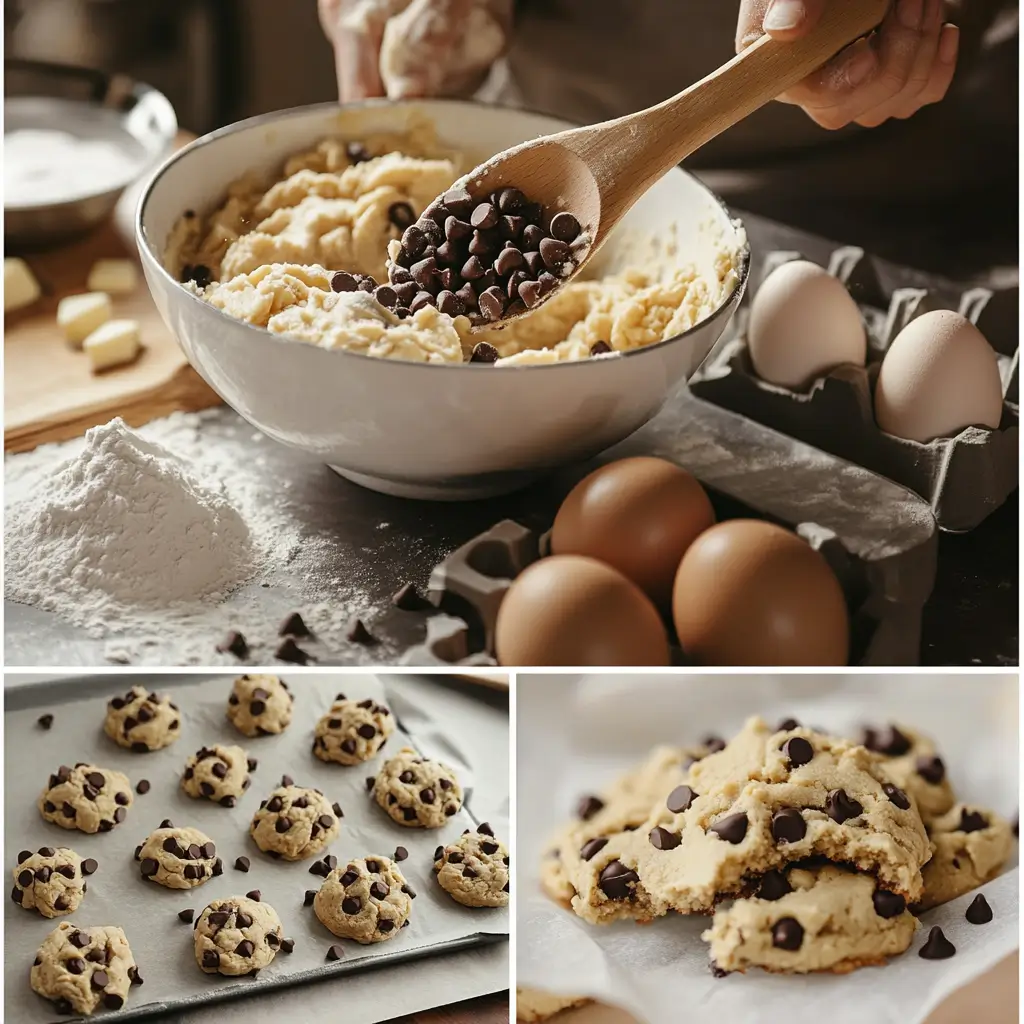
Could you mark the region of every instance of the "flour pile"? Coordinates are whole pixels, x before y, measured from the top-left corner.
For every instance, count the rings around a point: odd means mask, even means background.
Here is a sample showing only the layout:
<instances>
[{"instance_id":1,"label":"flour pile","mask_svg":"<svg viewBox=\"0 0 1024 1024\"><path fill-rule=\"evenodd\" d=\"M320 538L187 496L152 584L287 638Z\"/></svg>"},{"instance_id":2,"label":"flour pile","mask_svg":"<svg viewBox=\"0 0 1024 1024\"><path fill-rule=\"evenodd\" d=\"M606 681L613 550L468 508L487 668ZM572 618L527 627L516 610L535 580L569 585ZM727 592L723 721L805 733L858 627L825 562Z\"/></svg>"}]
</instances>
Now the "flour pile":
<instances>
[{"instance_id":1,"label":"flour pile","mask_svg":"<svg viewBox=\"0 0 1024 1024\"><path fill-rule=\"evenodd\" d=\"M253 575L254 566L249 528L227 499L204 488L177 457L159 445L144 440L118 418L86 433L84 450L66 462L29 497L9 508L5 523L5 588L8 598L59 612L79 625L89 625L98 616L122 606L165 606L198 601L218 601Z\"/></svg>"}]
</instances>

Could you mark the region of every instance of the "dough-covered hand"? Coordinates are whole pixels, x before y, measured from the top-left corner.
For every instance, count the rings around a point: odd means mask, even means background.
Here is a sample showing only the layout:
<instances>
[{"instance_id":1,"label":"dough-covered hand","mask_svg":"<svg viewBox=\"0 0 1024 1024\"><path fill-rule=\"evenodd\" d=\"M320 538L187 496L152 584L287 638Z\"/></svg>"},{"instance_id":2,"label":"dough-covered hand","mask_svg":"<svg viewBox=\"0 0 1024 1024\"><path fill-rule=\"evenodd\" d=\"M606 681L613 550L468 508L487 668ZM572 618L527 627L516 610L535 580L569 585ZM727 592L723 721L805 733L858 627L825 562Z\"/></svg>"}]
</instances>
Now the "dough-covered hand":
<instances>
[{"instance_id":1,"label":"dough-covered hand","mask_svg":"<svg viewBox=\"0 0 1024 1024\"><path fill-rule=\"evenodd\" d=\"M940 101L946 94L954 74L959 46L959 28L946 22L944 0L894 0L883 23L873 34L850 45L824 66L777 98L781 101L798 105L819 125L832 131L853 123L874 128L890 118L909 118L923 106ZM736 42L737 53L756 41L764 32L781 41L797 40L814 26L829 3L841 3L845 0L741 0Z\"/></svg>"},{"instance_id":2,"label":"dough-covered hand","mask_svg":"<svg viewBox=\"0 0 1024 1024\"><path fill-rule=\"evenodd\" d=\"M379 58L384 28L389 17L405 7L407 0L318 0L320 21L326 35L334 49L339 98L342 103L385 95L379 71Z\"/></svg>"}]
</instances>

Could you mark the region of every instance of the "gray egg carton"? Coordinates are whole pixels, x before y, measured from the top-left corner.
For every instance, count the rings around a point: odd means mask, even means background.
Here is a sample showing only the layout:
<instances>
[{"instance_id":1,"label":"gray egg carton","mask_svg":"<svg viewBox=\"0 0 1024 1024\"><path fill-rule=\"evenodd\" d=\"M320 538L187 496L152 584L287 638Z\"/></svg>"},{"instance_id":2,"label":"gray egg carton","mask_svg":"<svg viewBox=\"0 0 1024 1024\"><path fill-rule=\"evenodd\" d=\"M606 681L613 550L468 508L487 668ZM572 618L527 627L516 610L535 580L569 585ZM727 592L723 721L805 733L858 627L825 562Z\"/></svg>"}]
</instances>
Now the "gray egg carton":
<instances>
[{"instance_id":1,"label":"gray egg carton","mask_svg":"<svg viewBox=\"0 0 1024 1024\"><path fill-rule=\"evenodd\" d=\"M965 288L875 259L858 247L835 248L824 260L793 250L770 250L752 273L747 293L729 336L720 344L689 383L694 394L904 485L929 502L940 528L957 533L975 528L1018 487L1019 354L1018 289ZM1003 419L997 430L969 426L954 437L923 444L889 435L876 426L873 408L873 391L881 360L896 335L916 317L936 309L955 309L975 324L997 352L1004 391ZM751 298L771 271L789 261L806 258L818 262L845 284L863 314L869 340L867 367L841 366L814 382L806 393L798 393L763 381L754 373L745 336Z\"/></svg>"}]
</instances>

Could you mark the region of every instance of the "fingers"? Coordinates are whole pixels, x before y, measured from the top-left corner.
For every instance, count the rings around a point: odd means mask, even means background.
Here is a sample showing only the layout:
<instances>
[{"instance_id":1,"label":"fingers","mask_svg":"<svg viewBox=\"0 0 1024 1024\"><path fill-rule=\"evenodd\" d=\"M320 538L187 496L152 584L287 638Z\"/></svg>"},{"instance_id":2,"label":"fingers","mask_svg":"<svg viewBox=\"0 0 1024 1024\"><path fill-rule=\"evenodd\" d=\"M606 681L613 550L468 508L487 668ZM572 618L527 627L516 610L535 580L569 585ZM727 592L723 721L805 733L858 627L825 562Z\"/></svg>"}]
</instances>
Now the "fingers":
<instances>
[{"instance_id":1,"label":"fingers","mask_svg":"<svg viewBox=\"0 0 1024 1024\"><path fill-rule=\"evenodd\" d=\"M384 19L371 17L353 18L353 3L349 0L318 0L318 11L322 27L334 49L337 82L340 102L346 102L385 95L378 68L378 63Z\"/></svg>"},{"instance_id":2,"label":"fingers","mask_svg":"<svg viewBox=\"0 0 1024 1024\"><path fill-rule=\"evenodd\" d=\"M801 37L817 23L825 7L826 0L741 0L736 36L736 52L739 53L766 33L781 41L790 41Z\"/></svg>"}]
</instances>

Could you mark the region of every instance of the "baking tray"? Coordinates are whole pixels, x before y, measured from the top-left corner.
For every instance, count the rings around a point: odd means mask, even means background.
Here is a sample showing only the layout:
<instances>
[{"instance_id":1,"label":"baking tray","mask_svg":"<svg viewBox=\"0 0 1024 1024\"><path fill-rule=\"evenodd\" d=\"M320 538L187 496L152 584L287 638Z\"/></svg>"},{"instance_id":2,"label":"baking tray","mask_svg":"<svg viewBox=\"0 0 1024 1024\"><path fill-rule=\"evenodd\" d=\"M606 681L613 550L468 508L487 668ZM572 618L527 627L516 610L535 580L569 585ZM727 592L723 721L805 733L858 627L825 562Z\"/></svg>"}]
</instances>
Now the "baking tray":
<instances>
[{"instance_id":1,"label":"baking tray","mask_svg":"<svg viewBox=\"0 0 1024 1024\"><path fill-rule=\"evenodd\" d=\"M102 676L23 685L5 690L5 871L12 871L19 850L64 844L100 863L78 912L50 921L5 901L5 1020L22 1024L75 1020L58 1014L28 986L28 969L43 938L63 919L82 925L117 924L125 929L145 984L132 989L126 1008L91 1019L140 1020L159 1013L192 1007L508 939L509 909L472 910L458 905L438 887L433 875L433 849L478 824L466 806L441 830L408 829L396 824L368 797L364 780L404 744L418 743L399 726L376 759L351 768L321 763L310 750L314 723L340 690L350 697L388 701L387 685L372 676L285 673L295 698L293 721L282 735L248 739L235 732L223 714L234 676ZM284 773L342 803L342 832L329 849L339 860L374 853L390 856L399 844L410 852L400 868L417 894L408 928L387 943L365 946L333 936L303 904L304 890L318 888L322 878L307 872L314 859L293 863L271 860L248 838L247 825L254 811ZM241 894L258 888L281 917L285 935L297 941L292 955L280 953L255 979L204 975L194 963L191 926L178 921L177 911L191 907L198 913L214 898ZM153 785L147 795L137 795L125 822L109 833L92 835L61 829L42 820L34 803L47 777L58 765L82 760L125 772L134 784L144 777ZM225 873L194 890L171 890L142 880L134 856L134 848L164 818L201 828L216 843ZM182 735L170 748L144 755L133 754L113 744L101 731L107 700L137 681L171 696L181 709ZM251 787L232 810L188 797L179 788L184 759L202 745L216 742L237 743L258 760ZM472 767L459 762L457 737L452 737L445 755L464 785L466 805L472 804ZM325 963L326 951L339 942L346 953L340 961ZM35 721L44 710L55 715L52 729L44 732ZM232 867L239 854L251 859L248 874Z\"/></svg>"},{"instance_id":2,"label":"baking tray","mask_svg":"<svg viewBox=\"0 0 1024 1024\"><path fill-rule=\"evenodd\" d=\"M1018 486L1019 402L1019 290L970 287L883 261L854 246L838 247L834 243L786 229L785 248L764 249L754 258L750 286L729 332L690 382L694 393L903 484L928 501L941 528L959 533L974 528L1003 503ZM936 309L956 309L978 327L997 353L1004 392L1003 415L998 430L970 426L955 436L923 444L886 433L875 424L872 395L883 356L899 332L916 317ZM752 298L768 275L781 264L803 258L824 266L845 284L861 310L868 336L867 367L840 366L816 381L801 393L763 381L754 372L745 335Z\"/></svg>"}]
</instances>

